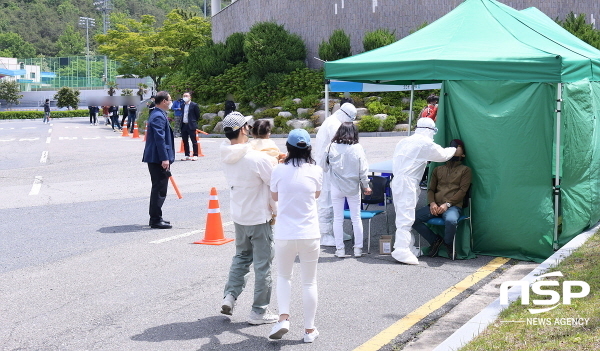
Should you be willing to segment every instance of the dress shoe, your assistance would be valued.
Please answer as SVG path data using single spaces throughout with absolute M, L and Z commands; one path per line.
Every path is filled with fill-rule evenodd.
M 171 229 L 172 227 L 172 225 L 171 224 L 161 220 L 162 221 L 151 223 L 150 222 L 150 226 L 151 228 L 164 229 Z
M 431 246 L 429 253 L 430 258 L 431 257 L 433 257 L 437 256 L 441 245 L 443 242 L 444 241 L 440 238 L 438 238 Z

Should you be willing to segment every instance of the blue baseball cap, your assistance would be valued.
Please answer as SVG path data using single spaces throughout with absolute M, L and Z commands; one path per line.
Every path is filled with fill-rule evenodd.
M 289 144 L 293 146 L 302 149 L 306 149 L 309 145 L 310 147 L 310 136 L 308 132 L 304 129 L 294 129 L 289 133 L 287 141 Z M 300 143 L 305 143 L 301 145 L 303 146 L 299 146 Z

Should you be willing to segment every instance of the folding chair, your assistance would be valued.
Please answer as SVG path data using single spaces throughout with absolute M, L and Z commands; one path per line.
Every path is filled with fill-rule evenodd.
M 385 214 L 386 220 L 386 229 L 389 235 L 389 227 L 387 211 L 387 199 L 386 188 L 388 187 L 389 179 L 385 177 L 377 176 L 369 176 L 372 191 L 372 195 L 362 195 L 361 203 L 367 205 L 364 210 L 361 210 L 361 220 L 368 220 L 368 242 L 367 253 L 370 253 L 371 221 L 374 217 L 380 214 Z M 384 210 L 367 210 L 369 205 L 374 204 L 378 204 L 383 202 L 384 206 Z M 350 210 L 344 210 L 344 219 L 350 219 Z
M 472 248 L 472 223 L 471 219 L 472 215 L 471 208 L 471 187 L 470 185 L 463 200 L 463 208 L 462 206 L 463 215 L 460 216 L 457 222 L 457 225 L 464 220 L 469 220 L 470 237 L 471 245 Z M 443 218 L 439 217 L 435 217 L 430 219 L 425 223 L 432 225 L 441 226 L 445 226 L 445 222 Z M 453 239 L 453 252 L 448 254 L 451 254 L 451 259 L 455 261 L 456 251 L 456 234 Z M 420 234 L 419 236 L 419 251 L 420 249 Z M 468 209 L 468 214 L 464 212 Z

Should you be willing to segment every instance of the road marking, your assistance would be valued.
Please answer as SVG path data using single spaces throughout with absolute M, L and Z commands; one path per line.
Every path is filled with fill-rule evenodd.
M 43 151 L 40 161 L 40 163 L 45 163 L 47 162 L 48 152 L 49 151 Z
M 84 137 L 81 139 L 85 140 L 88 140 L 101 139 L 99 136 L 97 137 Z
M 20 129 L 35 129 L 38 127 L 23 127 Z
M 77 137 L 59 137 L 59 140 L 76 140 L 79 138 Z
M 14 138 L 10 139 L 0 139 L 1 142 L 7 142 L 17 140 Z
M 50 128 L 49 130 L 48 128 L 48 133 L 51 133 L 52 132 L 52 128 Z
M 119 139 L 122 137 L 120 136 L 107 136 L 104 138 L 109 139 Z
M 457 296 L 483 279 L 495 271 L 504 264 L 510 260 L 509 258 L 497 257 L 455 285 L 449 288 L 436 297 L 430 300 L 423 305 L 396 322 L 353 351 L 373 351 L 378 350 L 389 343 L 398 336 Z
M 31 190 L 29 194 L 30 195 L 37 195 L 40 191 L 42 183 L 42 177 L 40 176 L 36 176 Z
M 18 140 L 20 141 L 32 141 L 39 140 L 39 137 L 34 137 L 36 138 L 22 138 Z
M 51 137 L 47 137 L 46 143 L 50 143 L 51 139 Z
M 189 232 L 158 240 L 150 242 L 152 244 L 158 244 L 178 239 L 190 236 L 196 234 L 202 233 L 206 230 L 204 229 L 200 229 L 202 230 L 196 230 Z M 227 222 L 223 223 L 223 227 L 225 227 L 233 224 L 232 220 L 231 222 Z

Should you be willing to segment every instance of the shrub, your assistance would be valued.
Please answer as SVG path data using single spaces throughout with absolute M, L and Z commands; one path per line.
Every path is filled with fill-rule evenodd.
M 360 121 L 358 123 L 358 127 L 359 131 L 364 132 L 373 132 L 377 131 L 381 124 L 381 120 L 370 115 L 367 115 L 362 117 Z
M 419 118 L 419 115 L 422 110 L 427 106 L 427 101 L 422 99 L 415 99 L 413 102 L 413 116 L 415 120 Z
M 363 45 L 364 51 L 368 51 L 391 44 L 396 41 L 395 35 L 395 31 L 390 31 L 387 29 L 377 29 L 377 30 L 370 32 L 365 33 L 363 40 Z
M 271 108 L 263 111 L 254 115 L 255 119 L 266 118 L 276 118 L 281 110 L 273 108 Z
M 0 113 L 0 119 L 32 119 L 43 118 L 44 112 L 42 111 L 5 111 Z M 51 112 L 51 118 L 60 118 L 79 117 L 88 116 L 89 112 L 86 108 L 85 110 L 80 110 L 54 111 Z
M 323 89 L 324 75 L 323 70 L 315 70 L 307 68 L 301 68 L 293 71 L 286 75 L 279 86 L 279 89 L 282 95 L 289 97 L 296 97 L 320 95 L 320 94 Z
M 395 116 L 389 115 L 382 123 L 382 128 L 386 131 L 393 131 L 397 122 L 397 120 Z
M 217 113 L 220 111 L 224 110 L 224 103 L 220 103 L 222 104 L 216 104 L 210 105 L 205 108 L 203 112 L 206 113 Z
M 274 119 L 274 126 L 277 127 L 281 128 L 284 130 L 288 127 L 286 123 L 287 123 L 288 119 L 282 116 L 275 116 Z
M 304 61 L 306 54 L 306 47 L 299 35 L 292 34 L 286 30 L 283 25 L 279 25 L 273 22 L 260 22 L 253 25 L 245 36 L 243 49 L 248 61 L 248 68 L 251 73 L 259 77 L 264 77 L 270 73 L 287 73 L 301 67 L 305 67 Z
M 352 55 L 351 50 L 350 38 L 342 29 L 338 29 L 333 32 L 328 41 L 324 41 L 319 45 L 318 52 L 320 59 L 327 61 L 332 61 L 348 57 Z
M 366 102 L 366 107 L 367 107 L 370 113 L 375 114 L 388 113 L 390 108 L 379 101 L 372 101 L 367 103 Z

